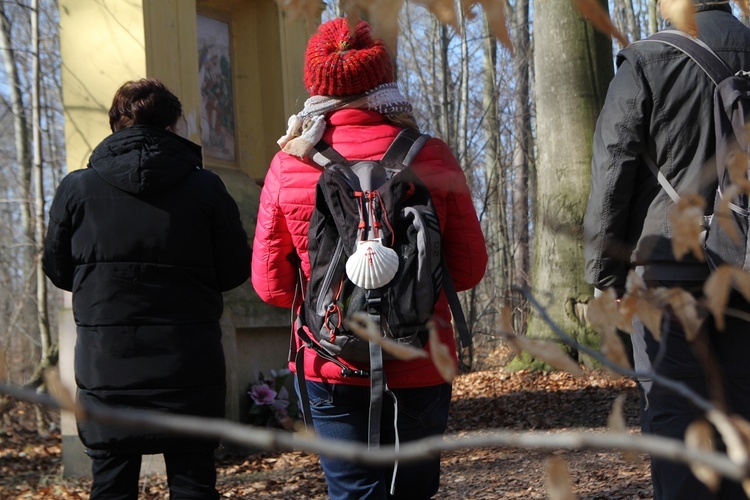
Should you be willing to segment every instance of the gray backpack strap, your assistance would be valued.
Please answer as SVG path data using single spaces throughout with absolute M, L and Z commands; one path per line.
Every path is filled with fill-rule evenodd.
M 402 169 L 409 166 L 418 154 L 422 147 L 430 138 L 428 134 L 423 134 L 416 130 L 408 128 L 404 128 L 399 133 L 386 152 L 380 162 L 388 168 Z
M 345 158 L 326 142 L 321 139 L 313 148 L 308 155 L 315 163 L 325 168 L 335 163 L 346 163 L 349 161 Z
M 665 30 L 654 34 L 647 38 L 634 43 L 657 42 L 671 46 L 681 51 L 697 64 L 716 85 L 723 80 L 732 76 L 732 72 L 713 50 L 704 42 L 684 32 L 676 30 Z M 655 162 L 647 153 L 642 157 L 661 185 L 676 204 L 681 197 L 659 169 Z
M 645 152 L 642 157 L 650 169 L 657 179 L 660 184 L 664 189 L 673 201 L 674 203 L 678 203 L 681 198 L 664 174 L 660 171 L 658 167 L 652 158 Z
M 430 139 L 429 135 L 423 134 L 413 129 L 405 128 L 398 135 L 391 144 L 380 161 L 385 166 L 390 168 L 401 169 L 409 166 L 417 155 L 425 143 Z M 320 140 L 310 152 L 309 157 L 317 164 L 325 168 L 334 163 L 346 163 L 349 161 L 344 157 L 324 140 Z
M 681 51 L 693 60 L 707 75 L 716 85 L 723 80 L 732 76 L 732 72 L 718 55 L 704 42 L 697 38 L 695 38 L 684 32 L 676 30 L 664 30 L 640 41 L 640 43 L 654 41 L 669 45 Z

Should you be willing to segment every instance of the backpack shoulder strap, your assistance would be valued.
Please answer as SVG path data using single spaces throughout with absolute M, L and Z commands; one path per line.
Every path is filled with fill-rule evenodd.
M 732 72 L 713 50 L 704 42 L 684 32 L 676 30 L 663 30 L 635 43 L 645 43 L 651 41 L 659 42 L 674 47 L 688 56 L 699 66 L 716 85 L 723 80 L 732 76 Z M 660 170 L 652 158 L 646 152 L 642 157 L 661 185 L 676 204 L 679 200 L 679 195 Z
M 345 158 L 328 143 L 321 139 L 307 155 L 317 164 L 325 168 L 326 168 L 335 163 L 346 163 L 349 161 Z
M 408 167 L 417 155 L 430 136 L 408 128 L 401 130 L 381 159 L 382 163 L 394 168 L 403 168 Z M 324 140 L 320 140 L 309 153 L 309 157 L 317 164 L 325 168 L 335 163 L 346 163 L 349 161 Z
M 684 32 L 676 30 L 663 30 L 640 42 L 655 41 L 660 42 L 671 46 L 683 52 L 695 62 L 711 79 L 715 85 L 727 78 L 731 77 L 733 73 L 716 53 L 704 42 Z
M 424 145 L 431 136 L 419 132 L 410 128 L 403 128 L 391 144 L 381 160 L 383 164 L 393 168 L 397 168 L 401 169 L 409 166 Z

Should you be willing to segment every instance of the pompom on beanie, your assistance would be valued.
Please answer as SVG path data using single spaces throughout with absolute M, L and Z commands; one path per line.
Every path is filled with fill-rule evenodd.
M 351 32 L 347 18 L 336 18 L 321 25 L 309 41 L 306 50 L 304 68 L 304 83 L 310 95 L 337 96 L 344 96 L 362 93 L 384 83 L 394 82 L 394 70 L 390 55 L 381 40 L 372 38 L 370 26 L 366 21 L 359 21 Z

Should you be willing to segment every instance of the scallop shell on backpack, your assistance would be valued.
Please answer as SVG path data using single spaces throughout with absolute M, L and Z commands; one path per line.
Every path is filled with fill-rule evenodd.
M 399 259 L 397 254 L 394 250 L 383 245 L 380 239 L 360 241 L 355 252 L 346 261 L 346 273 L 351 282 L 364 289 L 377 289 L 387 284 L 394 278 L 399 266 Z

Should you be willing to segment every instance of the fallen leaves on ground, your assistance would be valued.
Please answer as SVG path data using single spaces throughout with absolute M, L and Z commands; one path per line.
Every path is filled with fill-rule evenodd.
M 553 433 L 569 431 L 606 432 L 608 416 L 618 395 L 624 395 L 622 415 L 631 432 L 636 432 L 638 414 L 635 384 L 631 381 L 600 371 L 586 370 L 581 378 L 562 372 L 507 372 L 500 369 L 460 375 L 454 381 L 453 401 L 448 433 L 455 434 L 495 429 L 536 430 Z M 652 497 L 647 460 L 641 455 L 637 461 L 627 460 L 618 451 L 548 451 L 489 447 L 443 454 L 441 488 L 435 499 L 548 499 L 545 484 L 547 461 L 550 457 L 563 460 L 567 465 L 575 495 L 580 499 L 636 499 Z M 0 429 L 0 498 L 36 499 L 88 499 L 89 479 L 62 479 L 60 434 L 56 431 L 47 437 L 39 437 L 34 429 L 33 408 L 17 402 L 5 417 L 6 425 Z M 278 453 L 266 452 L 231 454 L 227 452 L 218 462 L 218 487 L 224 498 L 251 499 L 326 499 L 327 495 L 323 475 L 315 455 L 301 452 Z M 141 489 L 143 499 L 168 499 L 165 477 L 154 474 L 143 479 Z

